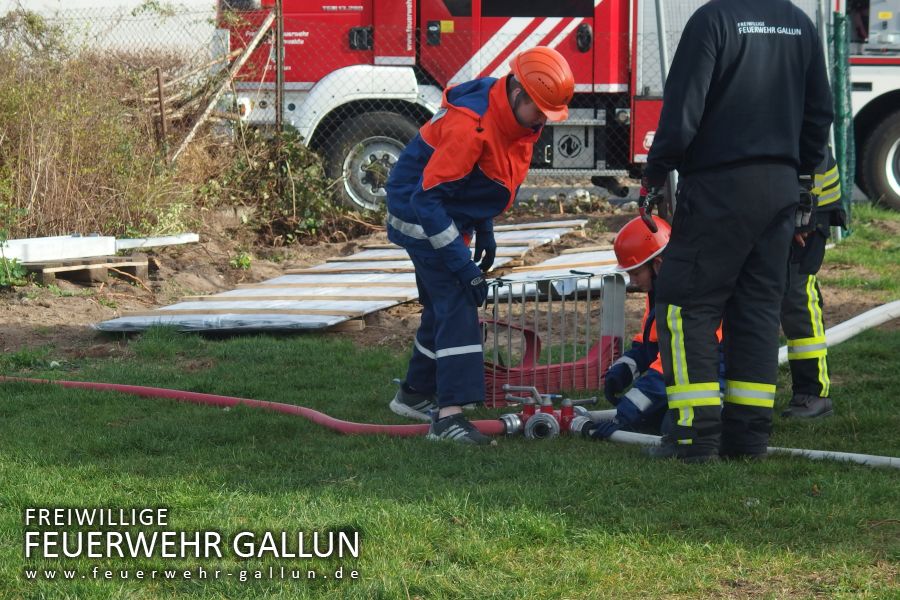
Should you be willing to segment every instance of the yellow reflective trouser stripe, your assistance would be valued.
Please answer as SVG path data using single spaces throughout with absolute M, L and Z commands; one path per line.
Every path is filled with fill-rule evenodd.
M 667 311 L 666 319 L 668 328 L 671 335 L 671 345 L 672 365 L 674 377 L 675 386 L 689 384 L 688 370 L 686 360 L 684 341 L 683 323 L 681 314 L 682 308 L 674 305 L 669 305 Z
M 820 306 L 818 290 L 815 285 L 816 280 L 815 275 L 809 275 L 807 283 L 807 292 L 811 323 L 812 327 L 811 331 L 815 337 L 822 339 L 824 344 L 825 336 L 825 332 L 822 312 Z M 826 348 L 805 353 L 801 353 L 794 356 L 795 360 L 806 358 L 818 358 L 817 365 L 818 381 L 822 389 L 821 395 L 827 397 L 830 387 L 830 380 L 828 374 L 826 357 L 827 355 L 827 345 Z M 808 357 L 803 355 L 808 353 Z
M 694 410 L 692 406 L 687 406 L 678 409 L 679 413 L 679 417 L 677 423 L 680 426 L 686 427 L 688 428 L 692 426 L 694 415 Z M 682 438 L 676 440 L 677 444 L 684 445 L 690 445 L 694 441 L 690 438 Z
M 668 405 L 669 409 L 678 410 L 678 417 L 677 424 L 683 427 L 690 428 L 693 424 L 695 407 L 708 406 L 721 406 L 720 387 L 718 382 L 703 383 L 666 386 Z M 691 444 L 693 439 L 676 439 L 678 444 Z
M 788 348 L 788 356 L 789 360 L 799 360 L 823 357 L 827 355 L 827 345 L 825 336 L 788 340 L 787 344 Z
M 807 293 L 809 314 L 810 314 L 811 331 L 814 337 L 824 337 L 825 335 L 823 320 L 820 305 L 818 293 L 816 286 L 816 279 L 815 275 L 808 275 L 806 289 Z
M 828 397 L 830 392 L 830 379 L 828 374 L 827 361 L 825 355 L 819 357 L 817 366 L 818 368 L 818 379 L 822 389 L 820 395 L 824 397 Z
M 720 393 L 720 387 L 718 382 L 702 383 L 670 386 L 666 387 L 668 406 L 672 409 L 681 409 L 686 407 L 709 406 L 717 406 L 721 404 Z
M 725 402 L 728 403 L 767 408 L 774 408 L 774 403 L 776 386 L 772 384 L 726 380 Z

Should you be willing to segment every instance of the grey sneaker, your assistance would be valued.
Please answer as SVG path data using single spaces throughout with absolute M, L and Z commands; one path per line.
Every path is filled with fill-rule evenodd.
M 426 422 L 431 422 L 431 417 L 430 412 L 438 410 L 435 394 L 425 394 L 414 391 L 403 382 L 399 387 L 395 396 L 389 404 L 389 408 L 398 415 Z
M 785 418 L 791 417 L 796 418 L 811 418 L 828 417 L 833 415 L 833 407 L 831 399 L 807 394 L 795 394 L 792 398 L 787 407 L 780 415 Z
M 451 441 L 459 443 L 478 445 L 497 445 L 496 440 L 479 432 L 473 424 L 460 414 L 456 414 L 433 420 L 425 439 L 436 441 Z

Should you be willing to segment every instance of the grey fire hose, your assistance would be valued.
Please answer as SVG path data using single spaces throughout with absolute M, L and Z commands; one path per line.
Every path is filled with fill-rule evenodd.
M 856 463 L 871 466 L 884 466 L 896 468 L 900 468 L 900 458 L 884 456 L 842 452 L 773 447 L 767 449 L 770 454 L 787 454 L 817 460 L 822 459 Z M 609 440 L 620 443 L 635 444 L 646 446 L 658 446 L 661 442 L 661 436 L 622 431 L 616 431 L 610 436 Z

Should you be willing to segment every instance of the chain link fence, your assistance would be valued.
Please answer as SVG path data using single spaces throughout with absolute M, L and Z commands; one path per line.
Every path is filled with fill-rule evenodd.
M 178 158 L 199 127 L 214 118 L 226 133 L 244 126 L 270 127 L 276 123 L 276 104 L 281 100 L 283 120 L 321 155 L 340 201 L 353 208 L 379 209 L 384 205 L 386 179 L 404 146 L 439 108 L 445 88 L 478 77 L 504 77 L 513 54 L 539 44 L 555 47 L 568 58 L 577 82 L 568 122 L 545 127 L 532 155 L 530 181 L 589 187 L 591 181 L 621 193 L 624 179 L 636 173 L 651 146 L 660 111 L 664 78 L 687 21 L 704 0 L 637 1 L 633 16 L 592 0 L 482 1 L 482 18 L 473 18 L 470 0 L 421 0 L 417 3 L 362 1 L 356 4 L 310 5 L 285 1 L 282 13 L 283 54 L 274 51 L 279 22 L 275 0 L 212 0 L 207 10 L 146 1 L 137 8 L 62 9 L 43 16 L 46 27 L 79 51 L 93 53 L 118 66 L 133 83 L 129 107 L 154 122 L 153 134 L 168 159 Z M 822 0 L 799 0 L 797 4 L 816 17 Z M 284 73 L 281 94 L 276 93 L 279 59 Z

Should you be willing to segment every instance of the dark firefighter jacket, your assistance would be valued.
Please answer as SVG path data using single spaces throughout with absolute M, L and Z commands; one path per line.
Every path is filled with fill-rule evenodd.
M 810 174 L 823 161 L 829 127 L 833 117 L 832 99 L 819 36 L 809 17 L 788 0 L 712 0 L 699 8 L 689 20 L 684 30 L 665 85 L 663 108 L 644 174 L 655 184 L 661 183 L 669 171 L 677 169 L 684 174 L 741 164 L 773 162 L 790 164 L 803 174 Z

